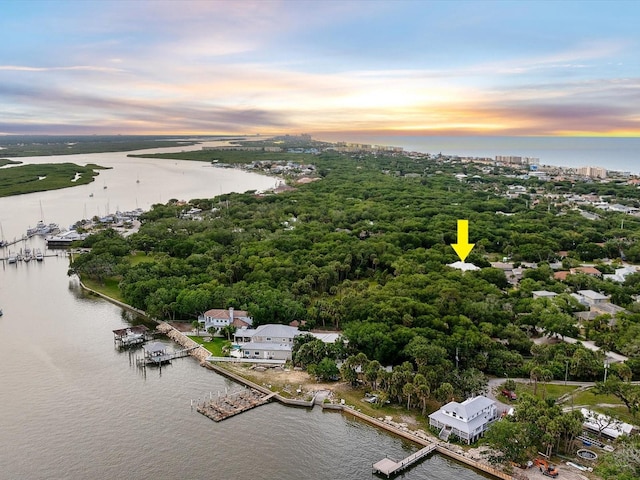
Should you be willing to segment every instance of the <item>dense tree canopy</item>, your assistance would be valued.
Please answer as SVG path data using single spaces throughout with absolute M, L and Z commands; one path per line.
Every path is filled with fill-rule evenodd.
M 156 317 L 191 321 L 206 309 L 232 307 L 249 311 L 256 325 L 305 320 L 308 328 L 339 329 L 349 344 L 345 355 L 361 353 L 382 365 L 399 365 L 409 361 L 435 394 L 443 382 L 452 385 L 458 396 L 476 390 L 464 375 L 466 371 L 527 376 L 538 363 L 555 378 L 563 378 L 567 361 L 571 378 L 594 379 L 602 375 L 602 360 L 578 346 L 533 354 L 534 363 L 526 361 L 532 354 L 531 336 L 543 331 L 548 335 L 578 335 L 573 314 L 582 308 L 567 293 L 589 287 L 612 296 L 628 309 L 616 322 L 591 324 L 586 332 L 603 345 L 637 357 L 640 353 L 640 315 L 633 301 L 639 281 L 634 275 L 623 285 L 584 275 L 572 275 L 565 284 L 554 279 L 548 262 L 560 259 L 559 250 L 568 250 L 567 264 L 608 256 L 640 259 L 637 242 L 640 220 L 627 215 L 622 231 L 619 213 L 599 212 L 600 221 L 590 220 L 572 208 L 561 209 L 549 200 L 531 201 L 531 194 L 513 198 L 502 195 L 509 184 L 521 184 L 533 192 L 553 192 L 556 197 L 571 193 L 573 186 L 487 173 L 472 165 L 395 155 L 346 155 L 326 153 L 309 158 L 323 178 L 278 195 L 228 194 L 211 199 L 194 199 L 186 207 L 174 201 L 154 207 L 143 216 L 140 231 L 124 239 L 107 232 L 87 240 L 91 253 L 75 258 L 71 270 L 95 278 L 117 277 L 124 300 Z M 477 245 L 466 260 L 484 268 L 475 272 L 462 272 L 446 265 L 459 259 L 450 245 L 456 241 L 456 220 L 469 219 L 469 239 Z M 488 264 L 505 256 L 517 262 L 539 262 L 539 268 L 528 268 L 518 289 L 512 287 L 503 271 Z M 319 365 L 324 358 L 334 358 L 307 346 L 299 353 L 305 364 Z M 638 191 L 612 184 L 613 195 L 637 203 Z M 561 294 L 552 301 L 531 299 L 534 290 L 550 290 Z M 185 218 L 180 213 L 193 206 L 203 209 L 202 221 Z M 127 258 L 131 251 L 145 252 L 149 261 L 132 264 Z M 475 180 L 459 181 L 453 174 L 464 173 Z M 605 188 L 590 183 L 590 192 Z M 403 397 L 397 390 L 390 397 Z M 630 369 L 638 376 L 640 367 Z

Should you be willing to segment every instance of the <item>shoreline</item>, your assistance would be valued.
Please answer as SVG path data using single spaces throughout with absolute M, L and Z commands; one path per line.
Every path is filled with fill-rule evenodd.
M 454 445 L 441 443 L 443 442 L 421 430 L 414 431 L 405 426 L 395 425 L 389 420 L 382 420 L 360 412 L 354 406 L 331 403 L 324 403 L 324 396 L 318 401 L 318 392 L 316 392 L 311 400 L 304 400 L 285 398 L 276 392 L 273 398 L 280 403 L 288 407 L 309 408 L 319 405 L 324 410 L 338 411 L 343 415 L 351 415 L 363 422 L 423 447 L 436 443 L 435 451 L 477 470 L 503 480 L 512 480 L 516 478 L 511 475 L 453 450 Z M 191 339 L 168 323 L 150 318 L 145 312 L 88 287 L 78 278 L 81 288 L 129 311 L 142 316 L 158 325 L 157 330 L 166 335 L 174 342 L 185 348 L 199 347 L 190 351 L 189 355 L 198 360 L 201 366 L 240 384 L 267 394 L 273 394 L 274 392 L 214 363 L 206 361 L 211 354 L 208 350 Z

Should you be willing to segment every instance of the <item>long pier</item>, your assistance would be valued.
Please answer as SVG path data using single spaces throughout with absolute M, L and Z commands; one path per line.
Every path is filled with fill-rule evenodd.
M 374 473 L 386 474 L 387 478 L 410 466 L 426 456 L 437 448 L 437 444 L 431 444 L 410 455 L 401 461 L 397 462 L 389 458 L 385 458 L 373 464 L 373 469 Z

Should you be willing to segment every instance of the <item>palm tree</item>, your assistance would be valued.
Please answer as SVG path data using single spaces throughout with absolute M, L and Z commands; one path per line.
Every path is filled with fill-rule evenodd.
M 541 372 L 540 379 L 543 383 L 543 399 L 546 399 L 546 392 L 547 382 L 548 382 L 553 379 L 553 372 L 550 370 L 546 369 L 542 369 Z
M 200 322 L 198 320 L 194 320 L 192 323 L 193 328 L 196 330 L 196 335 L 199 335 L 199 331 L 201 326 Z
M 237 328 L 233 325 L 229 324 L 222 328 L 221 331 L 227 338 L 228 341 L 231 341 L 231 336 L 235 334 Z
M 422 415 L 425 415 L 426 410 L 427 402 L 430 396 L 430 386 L 426 383 L 422 383 L 417 385 L 416 386 L 416 393 L 422 404 Z
M 407 397 L 407 409 L 409 410 L 410 408 L 412 395 L 415 393 L 415 388 L 413 384 L 414 383 L 405 383 L 402 389 L 402 392 L 405 397 Z
M 542 375 L 542 368 L 538 366 L 535 367 L 530 370 L 530 378 L 534 383 L 534 393 L 533 391 L 534 397 L 537 393 L 537 382 L 541 379 Z

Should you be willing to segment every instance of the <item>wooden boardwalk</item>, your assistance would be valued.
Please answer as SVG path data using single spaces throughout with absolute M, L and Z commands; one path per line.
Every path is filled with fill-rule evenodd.
M 217 422 L 221 421 L 238 414 L 266 403 L 277 394 L 274 392 L 267 395 L 255 389 L 247 389 L 238 393 L 211 400 L 196 407 L 198 412 Z
M 384 458 L 373 465 L 373 469 L 374 473 L 379 473 L 389 477 L 408 467 L 435 450 L 438 444 L 430 444 L 407 457 L 399 462 L 397 462 L 389 458 Z

